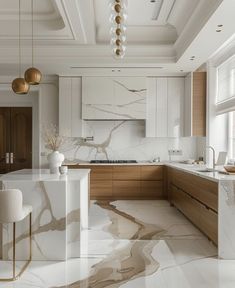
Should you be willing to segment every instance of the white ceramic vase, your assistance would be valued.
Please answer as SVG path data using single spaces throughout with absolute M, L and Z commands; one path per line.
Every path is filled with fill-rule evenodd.
M 47 160 L 48 158 L 50 173 L 53 174 L 60 174 L 59 168 L 62 164 L 64 160 L 64 155 L 58 151 L 54 151 L 48 155 Z

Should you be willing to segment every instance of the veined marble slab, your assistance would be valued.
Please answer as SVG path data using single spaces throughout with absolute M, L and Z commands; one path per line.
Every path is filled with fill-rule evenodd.
M 88 222 L 88 212 L 89 192 L 88 194 L 89 169 L 75 170 L 69 171 L 68 175 L 62 176 L 49 174 L 49 170 L 28 170 L 26 169 L 4 175 L 0 179 L 3 189 L 15 188 L 22 190 L 24 203 L 33 206 L 32 221 L 33 248 L 32 255 L 32 260 L 65 260 L 74 257 L 79 257 L 81 253 L 86 253 L 87 234 Z M 17 246 L 17 260 L 23 260 L 27 259 L 28 243 L 28 217 L 23 221 L 17 224 L 17 236 L 16 240 Z M 10 259 L 12 254 L 12 224 L 3 224 L 3 259 Z
M 219 243 L 218 247 L 219 252 L 218 253 L 220 258 L 225 259 L 231 259 L 235 260 L 235 203 L 235 181 L 220 181 L 219 186 L 219 209 L 218 213 L 219 217 L 219 232 L 218 237 Z

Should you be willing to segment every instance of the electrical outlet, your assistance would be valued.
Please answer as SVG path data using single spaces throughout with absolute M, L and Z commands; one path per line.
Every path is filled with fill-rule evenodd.
M 182 156 L 183 152 L 181 151 L 183 150 L 172 149 L 168 150 L 168 155 L 171 156 Z

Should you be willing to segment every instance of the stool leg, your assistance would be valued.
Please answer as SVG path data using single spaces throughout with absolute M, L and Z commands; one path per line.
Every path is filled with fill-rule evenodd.
M 30 213 L 29 216 L 29 237 L 30 245 L 29 250 L 30 254 L 29 258 L 23 267 L 17 275 L 16 274 L 16 224 L 14 221 L 13 226 L 13 276 L 12 278 L 0 279 L 0 283 L 2 280 L 3 282 L 14 281 L 18 279 L 23 273 L 26 269 L 31 261 L 32 257 L 32 213 Z
M 31 262 L 32 258 L 32 213 L 30 213 L 29 218 L 29 236 L 30 240 L 29 238 L 30 244 L 30 258 L 29 259 Z
M 13 226 L 13 279 L 15 279 L 15 278 L 16 272 L 15 274 L 16 268 L 16 224 L 14 221 Z

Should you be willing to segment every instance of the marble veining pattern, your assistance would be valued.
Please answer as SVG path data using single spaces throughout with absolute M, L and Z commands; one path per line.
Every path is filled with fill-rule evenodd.
M 88 241 L 89 245 L 88 254 L 76 259 L 72 259 L 66 262 L 33 262 L 21 279 L 13 284 L 0 284 L 0 287 L 9 288 L 37 287 L 44 288 L 101 288 L 105 287 L 112 288 L 157 288 L 196 288 L 200 287 L 211 288 L 232 288 L 235 284 L 235 261 L 224 261 L 217 259 L 217 248 L 179 212 L 165 201 L 135 201 L 117 201 L 113 202 L 99 201 L 92 204 L 90 214 L 90 224 L 88 232 Z M 1 277 L 9 267 L 7 263 L 2 263 Z
M 112 89 L 103 92 L 107 95 L 106 100 L 97 101 L 97 95 L 93 95 L 93 97 L 89 97 L 89 101 L 86 96 L 83 99 L 82 107 L 83 119 L 97 119 L 102 120 L 111 119 L 121 119 L 119 120 L 129 119 L 133 120 L 138 119 L 146 119 L 146 82 L 144 78 L 138 79 L 137 83 L 133 83 L 133 77 L 130 81 L 128 77 L 123 79 L 119 78 L 118 79 L 108 78 L 107 80 Z M 111 98 L 114 101 L 110 101 Z
M 83 124 L 85 125 L 85 130 L 84 134 L 87 136 L 94 136 L 94 141 L 88 142 L 84 141 L 84 139 L 74 139 L 74 148 L 64 152 L 67 161 L 77 162 L 82 161 L 89 161 L 93 159 L 112 159 L 116 160 L 123 159 L 134 159 L 140 161 L 152 160 L 157 157 L 160 157 L 162 161 L 169 161 L 168 149 L 183 149 L 183 155 L 173 157 L 172 160 L 195 159 L 199 156 L 202 149 L 197 148 L 205 145 L 204 141 L 200 141 L 200 145 L 197 145 L 199 140 L 195 137 L 187 138 L 145 138 L 145 121 L 87 121 Z
M 81 215 L 89 212 L 85 211 L 88 204 L 88 171 L 84 176 L 84 180 L 87 184 L 82 182 L 83 179 L 76 178 L 76 174 L 81 173 L 77 171 L 70 171 L 67 180 L 56 175 L 51 179 L 46 174 L 42 177 L 46 180 L 39 180 L 41 177 L 35 177 L 28 174 L 27 169 L 25 174 L 7 174 L 1 179 L 4 189 L 16 188 L 21 190 L 23 194 L 24 202 L 33 206 L 32 221 L 32 238 L 33 242 L 32 249 L 32 256 L 33 260 L 64 260 L 72 256 L 76 257 L 79 256 L 83 246 L 81 236 L 83 232 L 82 225 L 82 219 Z M 27 259 L 28 243 L 28 218 L 17 224 L 16 242 L 17 256 L 17 260 L 22 260 Z M 13 245 L 12 238 L 12 232 L 11 225 L 4 224 L 3 231 L 3 259 L 7 260 L 11 258 Z M 84 198 L 85 204 L 81 205 L 80 194 L 84 197 L 87 195 L 87 199 Z

